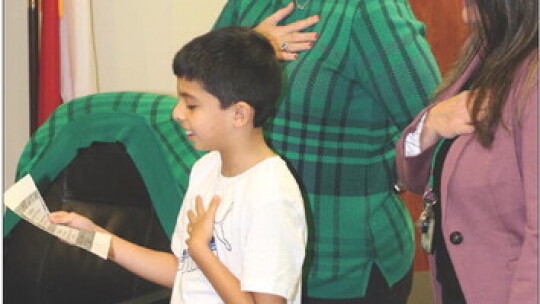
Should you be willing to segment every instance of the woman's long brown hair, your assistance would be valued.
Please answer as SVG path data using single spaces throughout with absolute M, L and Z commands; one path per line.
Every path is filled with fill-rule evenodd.
M 527 61 L 529 72 L 529 83 L 536 82 L 537 76 L 536 72 L 538 57 L 538 0 L 470 0 L 469 18 L 476 18 L 476 22 L 470 27 L 471 35 L 467 44 L 461 55 L 437 91 L 435 95 L 438 96 L 452 85 L 463 73 L 474 57 L 479 56 L 480 64 L 473 73 L 470 80 L 471 87 L 474 91 L 470 98 L 472 123 L 479 141 L 485 147 L 489 147 L 493 140 L 495 131 L 501 122 L 502 112 L 515 80 L 516 71 Z M 482 108 L 486 109 L 485 113 L 479 115 Z

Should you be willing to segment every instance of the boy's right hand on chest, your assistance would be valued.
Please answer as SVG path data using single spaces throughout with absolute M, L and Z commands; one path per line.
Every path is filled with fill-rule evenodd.
M 49 216 L 49 221 L 56 224 L 66 225 L 71 227 L 76 228 L 93 231 L 99 231 L 103 230 L 89 219 L 83 216 L 73 212 L 58 211 L 56 212 L 52 212 Z

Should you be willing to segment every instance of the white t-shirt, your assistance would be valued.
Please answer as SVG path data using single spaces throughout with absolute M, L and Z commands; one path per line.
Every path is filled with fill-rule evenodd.
M 222 177 L 221 172 L 221 160 L 219 152 L 214 151 L 207 154 L 197 161 L 191 172 L 189 186 L 180 211 L 172 241 L 172 250 L 179 260 L 179 264 L 175 280 L 171 302 L 175 304 L 185 303 L 208 304 L 223 302 L 212 286 L 188 254 L 185 242 L 187 235 L 186 228 L 188 221 L 187 212 L 195 207 L 195 197 L 200 194 L 206 208 L 214 194 L 222 198 L 216 214 L 213 239 L 209 246 L 222 262 L 239 280 L 243 291 L 273 294 L 279 295 L 287 299 L 288 303 L 300 304 L 302 266 L 304 258 L 307 231 L 303 201 L 297 182 L 289 171 L 285 162 L 278 156 L 268 158 L 241 174 L 234 177 Z

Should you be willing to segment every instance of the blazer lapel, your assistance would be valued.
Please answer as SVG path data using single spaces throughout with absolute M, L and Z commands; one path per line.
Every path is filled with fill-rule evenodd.
M 450 86 L 446 91 L 441 94 L 437 101 L 441 101 L 449 98 L 455 95 L 460 92 L 462 88 L 478 65 L 479 63 L 479 57 L 477 56 L 475 57 L 474 57 L 469 65 L 462 75 L 457 79 L 455 83 Z

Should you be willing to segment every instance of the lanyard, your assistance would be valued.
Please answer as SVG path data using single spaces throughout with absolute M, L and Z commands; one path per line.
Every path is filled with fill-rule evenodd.
M 435 164 L 436 160 L 441 148 L 446 141 L 448 139 L 444 138 L 438 141 L 435 148 L 431 161 L 429 174 L 428 181 L 425 192 L 424 191 L 423 198 L 425 204 L 427 199 L 427 201 L 429 201 L 431 205 L 434 205 L 438 199 L 435 193 L 433 188 L 434 186 L 434 174 Z
M 446 140 L 444 139 L 439 140 L 435 148 L 430 167 L 430 173 L 428 179 L 428 184 L 424 193 L 423 198 L 424 208 L 416 224 L 421 233 L 421 246 L 424 251 L 429 254 L 432 254 L 434 250 L 433 245 L 433 237 L 435 222 L 435 215 L 432 206 L 436 204 L 438 199 L 433 189 L 434 185 L 434 172 L 436 160 L 441 148 Z

